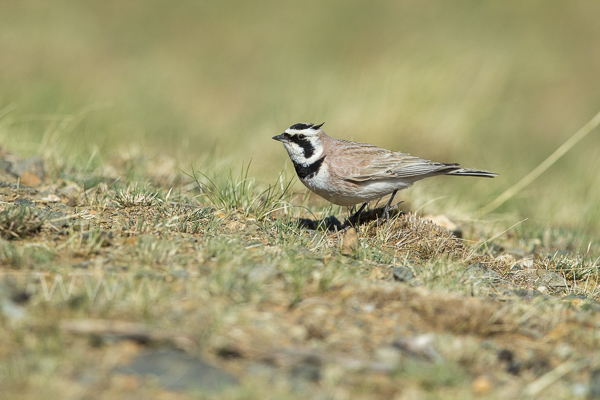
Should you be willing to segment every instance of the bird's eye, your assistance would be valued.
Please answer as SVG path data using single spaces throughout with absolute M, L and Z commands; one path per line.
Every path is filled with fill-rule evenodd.
M 299 140 L 300 138 L 301 140 L 306 138 L 307 137 L 303 134 L 299 134 L 298 136 Z

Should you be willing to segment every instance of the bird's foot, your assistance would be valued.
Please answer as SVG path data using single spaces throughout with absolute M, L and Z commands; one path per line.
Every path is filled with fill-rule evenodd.
M 350 226 L 351 225 L 355 225 L 359 224 L 360 220 L 360 216 L 363 211 L 366 207 L 368 203 L 364 202 L 366 203 L 363 203 L 359 210 L 347 219 L 346 223 Z
M 390 206 L 389 202 L 385 207 L 382 216 L 378 222 L 378 224 L 380 224 L 386 222 L 390 219 L 390 211 L 392 211 L 398 207 L 404 201 L 401 201 L 390 207 Z

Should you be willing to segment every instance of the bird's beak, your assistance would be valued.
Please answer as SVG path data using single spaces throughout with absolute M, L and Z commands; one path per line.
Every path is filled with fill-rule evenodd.
M 289 142 L 288 141 L 286 137 L 285 137 L 283 133 L 279 135 L 277 135 L 272 137 L 272 139 L 285 143 Z

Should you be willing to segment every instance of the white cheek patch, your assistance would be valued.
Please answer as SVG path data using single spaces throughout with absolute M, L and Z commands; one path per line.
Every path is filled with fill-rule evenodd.
M 291 142 L 284 145 L 292 161 L 299 163 L 304 163 L 307 161 L 304 157 L 304 152 L 302 148 L 296 144 Z
M 284 145 L 291 159 L 296 163 L 302 164 L 309 165 L 320 159 L 323 153 L 323 148 L 319 138 L 315 137 L 307 138 L 312 146 L 312 153 L 310 157 L 306 158 L 306 152 L 304 148 L 298 144 L 290 141 Z
M 311 164 L 315 162 L 319 159 L 320 159 L 323 153 L 323 148 L 321 144 L 318 140 L 310 140 L 313 145 L 313 153 L 311 157 L 306 159 L 305 158 L 307 164 Z

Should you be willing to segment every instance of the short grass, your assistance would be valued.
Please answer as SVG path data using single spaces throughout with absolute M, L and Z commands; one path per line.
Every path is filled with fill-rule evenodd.
M 49 210 L 61 210 L 72 217 L 66 225 L 56 226 L 47 221 L 25 235 L 0 241 L 2 324 L 0 339 L 0 384 L 11 398 L 94 396 L 98 398 L 133 396 L 196 398 L 196 394 L 168 392 L 147 381 L 116 374 L 112 370 L 149 346 L 174 346 L 201 357 L 241 378 L 240 385 L 217 395 L 221 398 L 309 398 L 320 397 L 385 398 L 515 398 L 533 393 L 567 399 L 586 389 L 591 373 L 600 366 L 592 354 L 597 345 L 593 330 L 598 321 L 598 244 L 587 237 L 524 222 L 514 227 L 491 220 L 463 221 L 464 240 L 413 213 L 399 214 L 385 225 L 366 220 L 357 229 L 359 238 L 350 254 L 340 254 L 345 233 L 327 224 L 335 215 L 342 223 L 348 213 L 287 191 L 284 179 L 270 185 L 247 179 L 245 163 L 239 178 L 222 169 L 205 172 L 218 192 L 182 173 L 177 187 L 161 186 L 159 176 L 137 174 L 130 183 L 124 162 L 102 167 L 123 173 L 110 184 L 104 179 L 75 197 L 58 193 L 59 184 L 50 184 L 62 202 L 46 204 Z M 105 332 L 104 325 L 128 322 L 144 327 L 143 337 Z M 36 201 L 41 195 L 8 186 L 4 199 L 24 198 Z M 394 279 L 394 266 L 408 267 L 416 278 L 404 283 Z M 542 270 L 554 273 L 564 281 L 546 283 Z M 10 200 L 1 206 L 2 216 L 16 212 Z M 92 326 L 91 332 L 74 329 L 79 322 Z M 562 369 L 569 368 L 565 375 L 545 383 Z M 260 207 L 247 207 L 255 199 L 266 204 Z M 501 354 L 511 354 L 513 364 L 503 361 Z M 91 179 L 82 175 L 77 183 L 82 186 Z
M 43 223 L 43 220 L 26 206 L 12 206 L 14 207 L 9 207 L 0 213 L 0 236 L 5 239 L 18 239 L 40 230 Z
M 368 4 L 356 1 L 231 3 L 142 1 L 87 3 L 70 0 L 29 0 L 0 4 L 0 157 L 3 161 L 41 154 L 47 174 L 37 192 L 1 171 L 0 212 L 0 382 L 3 398 L 211 398 L 208 394 L 167 392 L 152 382 L 115 374 L 113 369 L 149 347 L 178 347 L 239 377 L 240 385 L 212 397 L 235 399 L 397 398 L 585 398 L 599 366 L 597 350 L 600 249 L 599 137 L 597 129 L 492 214 L 479 217 L 476 212 L 530 172 L 599 111 L 600 79 L 598 4 L 586 2 L 547 5 L 541 2 L 381 2 Z M 321 122 L 331 136 L 367 142 L 436 160 L 493 170 L 501 175 L 493 181 L 436 177 L 401 193 L 406 213 L 381 226 L 367 220 L 357 228 L 357 241 L 339 229 L 349 212 L 313 196 L 297 181 L 285 151 L 269 137 L 298 122 Z M 457 221 L 464 233 L 461 240 L 421 217 L 442 212 Z M 415 277 L 406 283 L 394 278 L 394 267 L 406 267 Z M 136 331 L 106 331 L 112 323 Z
M 468 217 L 531 171 L 599 110 L 598 45 L 597 3 L 574 2 L 548 7 L 541 2 L 507 2 L 439 1 L 434 4 L 386 1 L 366 5 L 358 1 L 310 2 L 299 4 L 265 1 L 253 6 L 242 2 L 217 5 L 186 0 L 174 5 L 159 1 L 130 0 L 126 7 L 116 0 L 93 5 L 67 0 L 51 2 L 32 0 L 2 4 L 0 15 L 0 94 L 0 141 L 21 154 L 42 154 L 57 161 L 78 160 L 80 174 L 89 173 L 117 153 L 130 157 L 161 152 L 174 158 L 178 167 L 189 173 L 210 157 L 238 170 L 241 164 L 253 159 L 253 177 L 273 183 L 287 161 L 287 172 L 294 173 L 280 144 L 269 139 L 297 121 L 326 122 L 325 130 L 334 137 L 363 141 L 445 162 L 457 162 L 498 172 L 501 176 L 493 182 L 437 178 L 405 195 L 436 213 L 451 209 Z M 600 226 L 598 136 L 594 133 L 499 210 L 499 219 L 513 213 L 516 220 L 529 218 L 592 233 Z

